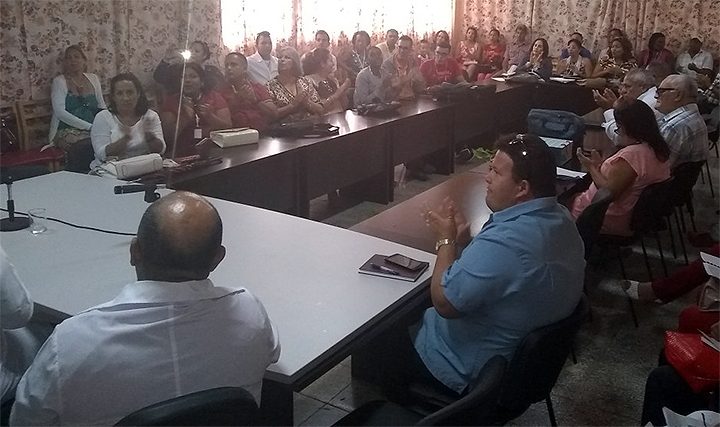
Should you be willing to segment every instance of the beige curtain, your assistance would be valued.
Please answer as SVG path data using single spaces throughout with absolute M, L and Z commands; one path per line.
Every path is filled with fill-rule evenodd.
M 645 48 L 650 35 L 654 32 L 663 32 L 667 37 L 667 47 L 677 55 L 686 49 L 687 40 L 695 36 L 704 41 L 704 48 L 718 57 L 720 50 L 720 0 L 459 0 L 455 18 L 456 32 L 461 34 L 469 26 L 477 26 L 484 36 L 493 27 L 497 28 L 509 38 L 516 23 L 523 23 L 531 27 L 531 38 L 544 37 L 550 42 L 551 54 L 557 54 L 565 45 L 570 33 L 578 31 L 584 35 L 586 46 L 597 54 L 607 46 L 606 34 L 612 28 L 616 27 L 624 30 L 638 52 Z
M 119 72 L 132 71 L 152 90 L 152 72 L 170 44 L 184 49 L 188 33 L 190 41 L 197 39 L 208 42 L 213 53 L 211 63 L 219 65 L 219 57 L 224 51 L 220 30 L 220 0 L 96 0 L 16 0 L 12 1 L 0 1 L 0 47 L 2 54 L 0 69 L 0 103 L 7 104 L 20 100 L 49 98 L 51 79 L 61 71 L 60 59 L 66 47 L 72 44 L 81 44 L 88 59 L 88 71 L 97 74 L 102 80 L 104 92 L 109 90 L 108 81 Z M 191 24 L 188 31 L 188 18 Z

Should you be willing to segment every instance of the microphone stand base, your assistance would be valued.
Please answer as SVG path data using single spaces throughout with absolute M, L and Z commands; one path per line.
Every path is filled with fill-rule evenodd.
M 4 218 L 0 220 L 0 231 L 4 232 L 7 231 L 16 231 L 24 229 L 30 227 L 31 221 L 28 217 L 15 217 L 14 219 L 8 218 Z

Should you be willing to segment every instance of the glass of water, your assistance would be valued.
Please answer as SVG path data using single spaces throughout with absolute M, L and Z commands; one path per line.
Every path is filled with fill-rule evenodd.
M 46 219 L 46 208 L 34 208 L 27 211 L 31 221 L 30 228 L 31 234 L 36 235 L 41 234 L 48 230 L 45 225 Z

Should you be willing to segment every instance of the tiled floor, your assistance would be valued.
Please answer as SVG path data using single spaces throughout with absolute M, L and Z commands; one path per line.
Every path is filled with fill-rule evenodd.
M 662 346 L 663 332 L 676 326 L 678 313 L 687 305 L 693 302 L 693 296 L 688 296 L 665 306 L 635 304 L 640 326 L 634 327 L 625 296 L 615 282 L 620 274 L 616 261 L 592 269 L 589 293 L 593 316 L 592 321 L 583 325 L 576 343 L 577 364 L 568 361 L 552 393 L 554 407 L 559 425 L 639 425 L 646 376 L 656 364 L 659 351 Z M 295 424 L 306 426 L 329 426 L 353 409 L 368 401 L 382 398 L 382 394 L 371 385 L 351 378 L 349 358 L 295 396 Z M 311 216 L 324 222 L 342 227 L 349 227 L 389 207 L 365 202 L 333 215 L 329 214 L 326 200 L 318 199 L 311 204 Z M 717 211 L 720 194 L 711 199 L 708 185 L 698 182 L 695 189 L 696 222 L 699 230 L 706 230 L 718 221 Z M 545 402 L 532 405 L 521 417 L 512 421 L 509 425 L 549 425 Z M 410 181 L 396 191 L 398 203 L 447 179 L 440 175 L 432 175 L 429 182 Z M 644 281 L 647 275 L 638 244 L 626 262 L 629 277 Z M 712 152 L 710 162 L 716 192 L 720 190 L 718 179 L 718 160 Z M 650 249 L 653 266 L 656 276 L 662 274 L 657 250 Z M 681 266 L 682 254 L 679 259 L 669 264 L 670 270 Z M 477 165 L 477 163 L 459 166 L 457 172 L 461 172 Z M 691 258 L 697 258 L 699 252 L 688 245 Z M 666 253 L 668 246 L 666 231 L 663 237 Z

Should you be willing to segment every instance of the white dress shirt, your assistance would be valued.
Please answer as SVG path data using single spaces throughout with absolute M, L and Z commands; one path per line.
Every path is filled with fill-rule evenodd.
M 603 112 L 604 118 L 604 122 L 602 126 L 605 128 L 606 134 L 611 141 L 616 145 L 618 145 L 620 136 L 616 133 L 617 125 L 614 116 L 614 109 L 611 108 Z M 656 100 L 655 96 L 657 87 L 653 86 L 641 94 L 637 99 L 647 104 L 653 111 L 657 120 L 660 120 L 664 115 L 656 109 Z
M 392 57 L 395 51 L 396 52 L 398 48 L 397 43 L 392 52 L 389 48 L 389 47 L 386 40 L 376 45 L 381 51 L 383 56 L 383 60 L 386 60 Z
M 88 425 L 112 425 L 128 414 L 154 403 L 198 391 L 222 386 L 239 386 L 249 391 L 259 404 L 263 374 L 269 364 L 278 360 L 279 350 L 278 336 L 261 303 L 245 289 L 234 290 L 215 286 L 207 279 L 180 283 L 140 281 L 126 285 L 114 300 L 86 310 L 58 325 L 20 382 L 10 420 L 11 425 L 49 425 L 53 424 Z
M 27 291 L 15 272 L 14 266 L 10 263 L 4 250 L 0 247 L 0 324 L 2 331 L 0 331 L 0 396 L 3 402 L 12 396 L 16 386 L 22 376 L 25 366 L 21 366 L 20 355 L 17 351 L 11 352 L 4 331 L 22 328 L 30 321 L 33 313 L 33 304 Z
M 698 69 L 713 69 L 713 59 L 711 53 L 701 50 L 694 56 L 692 56 L 686 51 L 677 56 L 676 67 L 678 72 L 686 74 L 694 79 L 697 75 L 696 71 L 687 69 L 690 63 L 694 63 Z
M 263 85 L 274 78 L 278 75 L 278 60 L 275 56 L 271 55 L 269 60 L 263 59 L 259 53 L 255 52 L 252 56 L 247 57 L 248 65 L 248 72 L 251 79 Z

